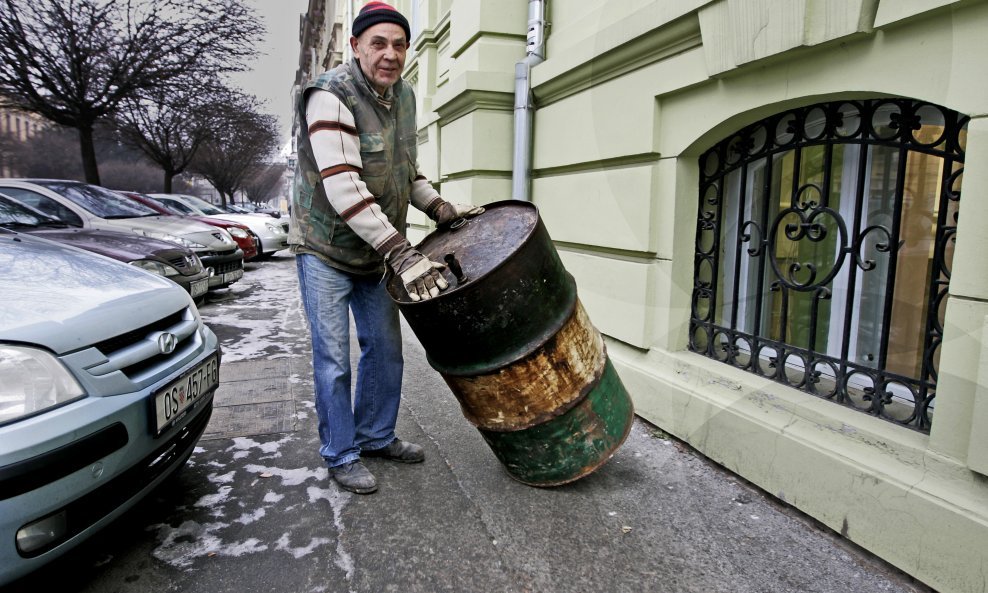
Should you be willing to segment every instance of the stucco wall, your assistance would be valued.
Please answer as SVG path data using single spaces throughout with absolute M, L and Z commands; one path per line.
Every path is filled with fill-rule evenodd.
M 608 337 L 609 351 L 641 414 L 720 463 L 941 591 L 985 591 L 988 568 L 988 355 L 984 346 L 988 328 L 988 199 L 988 75 L 983 56 L 988 54 L 988 2 L 977 0 L 723 0 L 550 2 L 547 60 L 532 70 L 535 99 L 533 198 L 596 326 Z M 698 194 L 697 157 L 705 150 L 742 126 L 795 106 L 836 99 L 899 96 L 930 101 L 970 116 L 964 181 L 933 428 L 929 435 L 884 422 L 686 351 Z M 417 41 L 418 92 L 425 108 L 419 148 L 446 199 L 479 203 L 510 197 L 513 63 L 524 56 L 526 1 L 483 3 L 453 0 L 445 12 L 432 0 L 417 0 L 431 10 L 430 34 Z

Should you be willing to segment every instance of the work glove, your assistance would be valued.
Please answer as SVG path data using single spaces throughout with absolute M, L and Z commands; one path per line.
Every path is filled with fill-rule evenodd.
M 449 202 L 445 202 L 436 210 L 436 222 L 439 227 L 445 227 L 457 220 L 461 218 L 471 218 L 480 214 L 485 211 L 484 207 L 478 206 L 459 204 Z
M 448 287 L 448 283 L 442 276 L 440 272 L 446 265 L 430 260 L 416 250 L 407 242 L 394 248 L 386 257 L 388 264 L 401 280 L 405 289 L 412 301 L 426 300 L 438 296 L 440 292 Z

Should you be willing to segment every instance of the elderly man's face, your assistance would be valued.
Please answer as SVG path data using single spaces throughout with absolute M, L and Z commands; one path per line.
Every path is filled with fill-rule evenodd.
M 404 68 L 408 44 L 403 27 L 393 23 L 378 23 L 364 31 L 359 38 L 351 37 L 350 44 L 366 77 L 377 91 L 382 94 L 398 80 Z

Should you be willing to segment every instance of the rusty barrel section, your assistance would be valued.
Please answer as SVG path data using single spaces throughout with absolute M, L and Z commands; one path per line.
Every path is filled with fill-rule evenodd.
M 424 347 L 431 365 L 440 372 L 458 400 L 465 417 L 476 427 L 511 477 L 534 486 L 552 486 L 580 479 L 605 463 L 627 437 L 634 416 L 631 401 L 607 356 L 603 341 L 577 298 L 575 283 L 563 266 L 534 205 L 508 200 L 489 204 L 484 213 L 456 229 L 435 231 L 416 247 L 434 261 L 451 261 L 447 256 L 454 255 L 459 279 L 448 270 L 444 273 L 451 287 L 434 299 L 412 303 L 398 280 L 392 278 L 387 288 Z
M 491 431 L 512 431 L 524 429 L 558 416 L 574 406 L 601 377 L 606 357 L 602 336 L 592 326 L 584 309 L 577 300 L 573 313 L 560 330 L 532 353 L 517 361 L 485 374 L 462 376 L 445 374 L 444 378 L 459 401 L 465 417 L 479 429 Z

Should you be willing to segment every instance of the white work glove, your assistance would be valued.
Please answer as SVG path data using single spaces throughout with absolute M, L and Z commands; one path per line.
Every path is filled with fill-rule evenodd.
M 459 204 L 449 202 L 445 202 L 436 210 L 436 221 L 439 227 L 444 227 L 461 218 L 471 218 L 480 214 L 485 211 L 484 207 L 478 206 Z
M 405 243 L 393 249 L 386 257 L 388 264 L 401 280 L 405 289 L 412 301 L 426 300 L 438 296 L 440 292 L 448 288 L 448 284 L 439 271 L 445 268 L 444 264 L 432 261 L 411 247 L 409 243 Z

